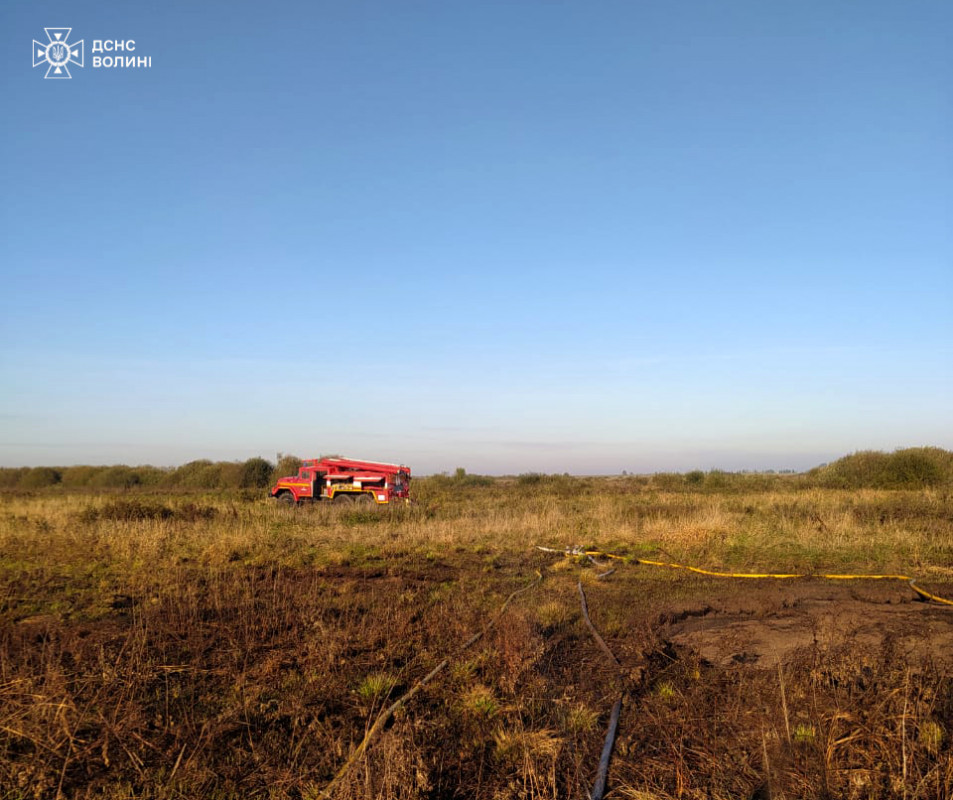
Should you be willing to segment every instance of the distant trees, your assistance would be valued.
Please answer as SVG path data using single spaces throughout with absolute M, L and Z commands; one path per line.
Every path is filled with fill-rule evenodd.
M 787 470 L 756 473 L 694 470 L 684 473 L 662 473 L 638 477 L 639 486 L 663 491 L 694 492 L 766 491 L 785 488 L 876 489 L 912 490 L 939 487 L 953 487 L 953 452 L 932 447 L 902 449 L 889 453 L 877 451 L 859 451 L 801 474 L 792 474 Z M 51 488 L 121 490 L 156 488 L 215 491 L 232 489 L 259 490 L 269 487 L 277 478 L 297 474 L 302 462 L 297 456 L 280 454 L 277 465 L 259 456 L 241 462 L 194 460 L 176 468 L 160 468 L 152 466 L 93 466 L 0 468 L 0 490 L 42 490 Z M 579 479 L 564 475 L 525 473 L 514 478 L 523 489 L 569 492 L 580 491 Z M 448 489 L 491 487 L 497 482 L 493 477 L 469 473 L 459 466 L 454 472 L 435 475 L 427 480 L 434 489 Z M 629 476 L 619 486 L 633 488 L 636 476 Z
M 77 488 L 89 486 L 92 479 L 107 468 L 85 465 L 66 467 L 62 470 L 61 480 L 63 486 L 70 488 Z
M 442 488 L 483 487 L 492 486 L 495 482 L 494 478 L 490 476 L 480 475 L 467 473 L 466 469 L 462 467 L 457 467 L 453 474 L 441 473 L 433 475 L 428 479 L 435 487 Z
M 127 489 L 138 486 L 143 482 L 139 473 L 131 467 L 118 465 L 101 470 L 90 476 L 86 485 L 98 488 L 120 488 Z
M 199 459 L 185 464 L 172 471 L 167 482 L 170 485 L 185 488 L 193 488 L 210 489 L 219 488 L 219 481 L 221 466 L 207 459 Z
M 21 476 L 18 482 L 18 487 L 28 489 L 37 489 L 55 485 L 61 481 L 61 474 L 59 470 L 49 467 L 36 467 L 29 470 Z
M 953 485 L 953 452 L 939 448 L 923 447 L 902 449 L 889 453 L 878 451 L 860 451 L 801 474 L 788 470 L 772 470 L 758 473 L 692 470 L 686 473 L 657 473 L 650 478 L 652 485 L 664 491 L 766 491 L 779 488 L 881 489 L 913 490 Z
M 0 489 L 14 489 L 35 490 L 58 486 L 68 489 L 92 488 L 125 490 L 148 487 L 191 490 L 260 489 L 269 487 L 277 475 L 295 474 L 301 463 L 300 459 L 291 455 L 283 457 L 277 466 L 262 457 L 250 458 L 243 462 L 216 462 L 206 459 L 195 460 L 176 468 L 160 468 L 146 465 L 133 467 L 125 465 L 100 466 L 84 465 L 66 467 L 0 468 Z
M 18 487 L 21 479 L 25 475 L 31 470 L 27 467 L 21 467 L 19 468 L 0 468 L 0 489 L 9 489 Z

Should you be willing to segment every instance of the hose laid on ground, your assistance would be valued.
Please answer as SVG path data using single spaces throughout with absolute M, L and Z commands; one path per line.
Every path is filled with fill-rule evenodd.
M 950 606 L 953 606 L 953 601 L 928 592 L 917 586 L 914 579 L 909 579 L 908 583 L 913 590 L 919 595 L 926 600 L 931 600 L 938 603 Z
M 589 616 L 586 596 L 583 589 L 581 581 L 578 584 L 578 589 L 581 601 L 581 605 L 583 617 L 589 629 L 600 648 L 613 663 L 618 670 L 621 670 L 621 665 L 593 624 Z
M 609 762 L 613 748 L 624 695 L 620 695 L 612 709 L 608 728 L 596 776 L 589 800 L 602 800 L 607 779 Z M 582 614 L 585 622 L 600 648 L 613 663 L 621 675 L 621 664 L 606 643 L 590 619 L 586 596 L 580 579 L 578 583 Z
M 638 564 L 684 570 L 707 576 L 742 579 L 796 579 L 819 578 L 829 580 L 901 580 L 907 582 L 914 591 L 924 599 L 953 607 L 953 601 L 928 592 L 916 585 L 916 579 L 909 576 L 896 574 L 844 574 L 824 573 L 820 574 L 798 573 L 748 573 L 720 572 L 682 564 L 631 557 L 595 550 L 587 550 L 579 548 L 570 548 L 560 549 L 538 546 L 537 550 L 571 556 L 603 557 Z
M 591 794 L 591 800 L 602 800 L 608 775 L 608 768 L 614 744 L 623 699 L 620 695 L 612 709 L 607 733 L 600 759 L 598 770 Z
M 400 698 L 381 712 L 362 740 L 319 796 L 323 798 L 329 797 L 332 790 L 351 768 L 366 752 L 373 738 L 394 713 L 407 703 L 418 691 L 447 666 L 454 657 L 458 656 L 483 637 L 499 620 L 513 599 L 537 587 L 541 582 L 543 577 L 541 572 L 537 571 L 537 577 L 532 583 L 511 593 L 506 599 L 497 612 L 481 630 L 472 636 L 451 654 L 444 659 Z

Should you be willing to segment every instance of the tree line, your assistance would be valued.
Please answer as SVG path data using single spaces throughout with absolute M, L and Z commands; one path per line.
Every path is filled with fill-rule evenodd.
M 0 489 L 39 489 L 58 486 L 67 488 L 120 489 L 146 488 L 167 489 L 261 489 L 272 485 L 278 477 L 295 474 L 302 462 L 298 457 L 284 455 L 277 464 L 260 457 L 254 457 L 243 461 L 226 461 L 196 460 L 175 468 L 156 467 L 151 465 L 135 466 L 120 465 L 100 466 L 85 465 L 62 467 L 49 466 L 10 468 L 0 468 Z
M 860 451 L 799 474 L 728 472 L 716 469 L 626 477 L 625 481 L 655 490 L 696 492 L 765 491 L 784 487 L 846 489 L 898 489 L 953 488 L 953 452 L 934 447 L 903 448 L 890 453 L 879 451 Z M 146 466 L 92 466 L 0 468 L 0 489 L 33 490 L 59 486 L 64 488 L 119 489 L 151 488 L 175 490 L 262 489 L 273 485 L 279 476 L 295 475 L 302 461 L 295 456 L 287 454 L 274 463 L 260 457 L 250 458 L 243 462 L 198 460 L 173 468 Z M 500 480 L 491 476 L 471 474 L 459 467 L 454 473 L 433 475 L 428 480 L 433 487 L 451 489 L 488 487 Z M 555 475 L 528 473 L 515 477 L 521 487 L 577 490 L 576 479 L 567 474 Z

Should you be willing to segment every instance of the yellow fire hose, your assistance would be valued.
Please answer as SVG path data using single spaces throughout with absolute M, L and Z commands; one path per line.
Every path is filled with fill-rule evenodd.
M 715 577 L 743 579 L 796 579 L 819 578 L 829 580 L 899 580 L 907 582 L 914 591 L 923 598 L 940 604 L 953 606 L 953 601 L 931 593 L 917 586 L 914 578 L 905 575 L 887 574 L 845 574 L 823 573 L 819 574 L 799 573 L 750 573 L 720 572 L 682 564 L 630 557 L 596 550 L 585 550 L 578 548 L 560 549 L 541 547 L 537 546 L 539 550 L 571 556 L 579 556 L 600 557 L 644 565 L 684 570 L 698 574 Z

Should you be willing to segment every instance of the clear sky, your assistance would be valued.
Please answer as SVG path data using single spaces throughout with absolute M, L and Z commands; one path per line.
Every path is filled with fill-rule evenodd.
M 229 2 L 94 0 L 3 0 L 0 23 L 0 464 L 153 463 L 331 452 L 408 463 L 417 471 L 617 473 L 623 470 L 806 468 L 856 450 L 953 443 L 953 3 L 933 1 L 593 0 L 396 0 Z M 70 42 L 85 41 L 84 67 L 70 66 L 71 80 L 44 79 L 48 64 L 33 67 L 26 49 L 50 27 L 71 27 Z M 94 69 L 93 39 L 133 39 L 150 68 Z

